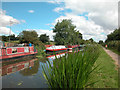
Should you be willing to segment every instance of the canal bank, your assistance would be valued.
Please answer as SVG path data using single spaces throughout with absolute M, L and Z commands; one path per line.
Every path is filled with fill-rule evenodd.
M 103 49 L 100 45 L 99 49 L 100 47 L 100 52 L 101 52 L 99 57 L 96 62 L 95 65 L 99 65 L 99 66 L 91 75 L 92 78 L 91 78 L 90 82 L 95 80 L 98 82 L 96 83 L 90 87 L 93 88 L 111 88 L 118 89 L 118 78 L 119 80 L 118 73 L 118 69 L 116 69 L 116 65 L 114 64 L 115 62 Z

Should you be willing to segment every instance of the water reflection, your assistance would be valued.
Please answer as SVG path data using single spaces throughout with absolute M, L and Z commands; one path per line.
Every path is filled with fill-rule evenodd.
M 25 69 L 34 67 L 34 61 L 38 60 L 36 59 L 32 59 L 34 60 L 12 60 L 4 62 L 1 62 L 2 66 L 1 64 L 0 71 L 0 75 L 2 76 L 7 75 L 13 73 L 15 73 L 17 71 L 24 70 Z M 31 71 L 31 73 L 32 73 L 32 72 Z M 37 72 L 36 71 L 36 73 L 37 73 Z
M 2 67 L 0 67 L 2 78 L 2 87 L 5 88 L 46 88 L 49 86 L 46 83 L 46 81 L 43 76 L 42 73 L 42 66 L 40 65 L 45 65 L 47 64 L 43 61 L 42 63 L 39 59 L 38 61 L 38 58 L 33 58 L 35 59 L 30 60 L 30 58 L 26 58 L 26 59 L 21 58 L 18 60 L 11 60 L 4 62 L 1 63 L 3 64 Z
M 30 67 L 28 68 L 23 69 L 25 70 L 20 71 L 20 75 L 21 74 L 25 76 L 35 75 L 38 71 L 39 66 L 39 62 L 38 59 L 35 63 L 34 61 L 36 60 L 31 60 L 30 62 L 25 64 L 26 67 Z

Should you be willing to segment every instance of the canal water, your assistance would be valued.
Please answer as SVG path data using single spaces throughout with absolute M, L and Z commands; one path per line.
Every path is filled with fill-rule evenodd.
M 29 56 L 25 57 L 12 60 L 8 60 L 6 61 L 0 62 L 0 76 L 2 76 L 2 78 L 1 77 L 0 79 L 2 79 L 2 84 L 2 88 L 48 88 L 47 82 L 46 81 L 42 73 L 43 72 L 42 69 L 42 65 L 48 65 L 48 62 L 47 61 L 49 60 L 51 64 L 52 64 L 55 58 L 56 57 L 52 55 L 52 58 L 51 56 L 44 59 L 40 59 L 35 57 L 36 56 Z M 57 58 L 59 58 L 63 56 L 65 56 L 66 51 L 65 53 L 57 54 L 56 55 Z
M 0 72 L 2 73 L 0 73 L 2 77 L 2 88 L 48 88 L 48 86 L 45 79 L 44 78 L 42 74 L 42 65 L 47 65 L 47 60 L 41 60 L 37 58 L 33 58 L 29 57 L 31 58 L 24 58 L 12 60 L 7 61 L 3 62 L 1 66 L 0 67 Z M 50 59 L 50 62 L 54 61 Z

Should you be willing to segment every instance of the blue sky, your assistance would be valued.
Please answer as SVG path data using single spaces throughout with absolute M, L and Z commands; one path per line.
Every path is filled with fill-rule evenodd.
M 63 11 L 59 13 L 58 13 L 53 10 L 57 7 L 63 7 L 64 5 L 64 3 L 60 4 L 54 4 L 46 2 L 4 2 L 2 8 L 2 9 L 6 11 L 6 15 L 12 16 L 14 18 L 18 20 L 25 20 L 25 23 L 21 23 L 21 24 L 14 25 L 11 27 L 14 33 L 18 35 L 20 31 L 21 32 L 22 30 L 29 29 L 40 29 L 51 30 L 53 29 L 49 27 L 53 27 L 53 25 L 47 25 L 53 23 L 55 19 L 63 15 L 64 16 L 65 14 L 63 13 L 71 12 L 71 10 L 69 9 Z M 86 12 L 82 14 L 79 15 L 81 16 L 83 16 L 87 19 L 89 18 L 86 16 L 85 15 L 88 13 Z M 35 12 L 31 13 L 28 11 L 31 10 Z
M 27 21 L 24 23 L 20 23 L 22 24 L 15 25 L 11 27 L 14 33 L 15 32 L 17 35 L 19 30 L 20 32 L 25 29 L 42 29 L 51 30 L 50 26 L 46 25 L 47 24 L 54 22 L 54 20 L 62 14 L 63 15 L 65 14 L 63 13 L 60 14 L 52 10 L 55 10 L 53 9 L 59 6 L 58 4 L 54 4 L 43 2 L 5 2 L 7 3 L 3 3 L 3 8 L 1 9 L 6 10 L 6 14 L 13 17 L 18 20 L 23 20 Z M 34 13 L 27 12 L 30 10 L 34 10 Z
M 64 2 L 61 2 L 61 0 L 48 0 L 45 2 L 33 2 L 33 0 L 31 0 L 32 2 L 23 2 L 4 2 L 9 0 L 2 0 L 4 1 L 2 4 L 2 9 L 0 9 L 0 22 L 1 20 L 0 27 L 0 35 L 9 35 L 10 27 L 9 28 L 10 22 L 11 18 L 12 19 L 14 23 L 18 23 L 20 24 L 15 24 L 11 26 L 12 34 L 13 32 L 16 36 L 17 35 L 24 30 L 34 30 L 40 35 L 44 33 L 45 33 L 50 36 L 51 41 L 53 39 L 54 34 L 52 29 L 59 19 L 59 21 L 60 21 L 64 19 L 72 19 L 72 22 L 75 26 L 76 24 L 76 29 L 83 35 L 83 39 L 88 39 L 93 38 L 95 41 L 104 40 L 106 39 L 108 34 L 114 31 L 117 27 L 117 23 L 118 17 L 117 18 L 118 13 L 117 8 L 117 4 L 118 0 L 111 0 L 111 2 L 110 2 L 107 0 L 102 1 L 100 0 L 94 1 L 96 0 L 84 0 L 86 1 L 80 0 L 68 0 L 70 1 L 64 0 Z M 15 0 L 11 0 L 11 1 L 15 1 Z M 17 1 L 21 1 L 19 0 L 17 0 Z

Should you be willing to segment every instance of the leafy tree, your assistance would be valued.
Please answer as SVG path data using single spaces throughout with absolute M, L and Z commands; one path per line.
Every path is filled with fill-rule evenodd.
M 19 39 L 16 37 L 15 38 L 15 34 L 11 34 L 13 35 L 8 36 L 8 39 L 10 36 L 10 40 L 14 41 Z
M 9 37 L 11 41 L 19 40 L 18 39 L 18 37 L 15 37 L 15 34 L 13 34 L 9 36 L 2 35 L 2 41 L 9 41 Z
M 89 40 L 89 41 L 93 42 L 94 41 L 91 37 Z
M 108 46 L 110 48 L 114 49 L 119 52 L 120 52 L 120 28 L 116 29 L 111 33 L 107 35 L 107 38 L 105 42 Z
M 2 37 L 2 41 L 8 41 L 8 39 L 9 41 L 8 36 L 3 35 Z
M 120 28 L 113 31 L 113 32 L 107 35 L 107 38 L 105 42 L 107 42 L 115 40 L 120 40 Z
M 103 40 L 101 40 L 97 43 L 99 44 L 103 44 Z
M 49 42 L 49 36 L 48 36 L 45 34 L 41 34 L 39 38 L 39 40 L 43 42 L 44 43 Z
M 19 36 L 20 43 L 29 43 L 30 42 L 36 45 L 40 44 L 39 43 L 39 40 L 37 32 L 33 30 L 34 31 L 21 31 L 23 32 L 19 33 L 18 38 Z
M 70 44 L 75 44 L 79 43 L 82 38 L 82 34 L 79 32 L 75 30 L 76 26 L 72 24 L 72 21 L 68 19 L 69 20 L 65 19 L 63 20 L 61 21 L 63 22 L 60 22 L 58 21 L 53 30 L 54 33 L 56 33 L 55 37 L 54 35 L 54 40 L 56 43 L 57 44 L 63 45 Z

